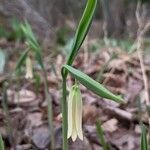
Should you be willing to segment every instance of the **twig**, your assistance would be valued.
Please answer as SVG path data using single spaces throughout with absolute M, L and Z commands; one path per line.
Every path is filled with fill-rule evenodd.
M 146 106 L 150 106 L 150 102 L 148 88 L 148 79 L 146 73 L 146 71 L 143 58 L 142 52 L 143 48 L 142 49 L 143 43 L 143 37 L 145 33 L 149 30 L 150 26 L 150 21 L 148 21 L 145 25 L 144 23 L 143 19 L 144 21 L 144 19 L 142 15 L 141 13 L 140 15 L 141 2 L 139 1 L 137 5 L 136 14 L 137 21 L 138 25 L 139 26 L 137 36 L 138 34 L 137 41 L 137 52 L 140 62 L 141 69 L 143 78 L 145 93 L 145 100 Z M 149 125 L 150 127 L 150 118 L 148 115 L 148 119 Z

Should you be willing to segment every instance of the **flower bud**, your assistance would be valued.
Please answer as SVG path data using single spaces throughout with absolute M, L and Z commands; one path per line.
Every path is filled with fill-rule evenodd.
M 26 73 L 25 77 L 26 79 L 33 78 L 33 71 L 32 66 L 32 62 L 30 57 L 27 57 L 26 60 Z
M 67 137 L 69 138 L 71 137 L 73 141 L 75 141 L 77 137 L 78 136 L 82 141 L 83 139 L 82 122 L 82 99 L 80 90 L 78 85 L 76 84 L 73 86 L 72 87 L 69 95 L 68 104 L 68 130 Z

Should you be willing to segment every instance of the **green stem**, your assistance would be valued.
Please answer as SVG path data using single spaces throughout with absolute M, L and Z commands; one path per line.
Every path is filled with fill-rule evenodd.
M 63 150 L 68 150 L 68 146 L 67 133 L 67 129 L 68 129 L 67 125 L 68 127 L 67 122 L 67 97 L 66 82 L 66 76 L 63 76 L 63 84 L 62 82 L 63 86 L 62 84 L 63 89 L 63 93 L 62 97 L 63 95 L 61 103 L 62 107 L 62 113 L 63 119 L 62 124 L 63 138 Z
M 103 148 L 103 150 L 109 150 L 109 148 L 105 140 L 105 139 L 102 127 L 101 128 L 101 123 L 99 123 L 98 119 L 96 122 L 96 126 L 99 139 L 101 144 L 102 144 Z
M 53 112 L 52 103 L 52 99 L 48 89 L 48 84 L 46 71 L 44 70 L 43 69 L 44 75 L 44 80 L 45 92 L 45 96 L 47 100 L 48 104 L 48 123 L 50 127 L 51 139 L 51 149 L 54 150 L 55 146 L 55 138 L 54 134 L 53 119 Z

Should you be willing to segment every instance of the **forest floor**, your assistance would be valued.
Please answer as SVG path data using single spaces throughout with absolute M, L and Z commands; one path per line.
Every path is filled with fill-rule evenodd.
M 127 50 L 123 50 L 121 46 L 115 45 L 101 46 L 101 41 L 97 39 L 86 39 L 74 63 L 74 67 L 79 69 L 94 79 L 101 83 L 115 94 L 119 94 L 123 96 L 125 104 L 119 104 L 96 96 L 84 87 L 80 85 L 84 105 L 83 108 L 83 125 L 84 139 L 83 141 L 77 140 L 73 143 L 70 139 L 69 144 L 71 150 L 98 150 L 102 149 L 102 145 L 100 144 L 95 125 L 96 120 L 99 120 L 103 129 L 106 141 L 109 145 L 111 150 L 136 150 L 140 149 L 140 144 L 141 128 L 140 124 L 141 120 L 145 125 L 148 125 L 147 118 L 148 117 L 146 111 L 143 78 L 139 59 L 136 51 L 131 53 Z M 15 69 L 16 63 L 25 46 L 24 44 L 17 44 L 2 38 L 0 40 L 0 48 L 7 54 L 5 70 L 0 77 L 0 133 L 1 133 L 5 143 L 6 149 L 11 150 L 15 147 L 18 150 L 29 150 L 33 149 L 38 150 L 38 149 L 45 150 L 50 148 L 50 137 L 51 133 L 49 129 L 47 115 L 47 103 L 44 92 L 43 76 L 39 67 L 33 59 L 34 67 L 34 73 L 40 76 L 39 84 L 33 79 L 25 80 L 25 74 L 19 77 L 13 76 L 12 73 Z M 63 47 L 60 48 L 56 48 L 57 54 L 53 54 L 47 51 L 43 54 L 44 62 L 46 68 L 48 79 L 49 91 L 52 97 L 54 114 L 53 123 L 55 127 L 56 149 L 62 149 L 62 134 L 61 130 L 62 120 L 60 101 L 62 92 L 61 85 L 62 80 L 60 71 L 62 66 L 65 62 L 66 55 Z M 148 79 L 150 76 L 150 54 L 147 50 L 144 54 L 144 64 Z M 7 103 L 3 103 L 3 91 L 2 86 L 5 81 L 8 82 L 7 97 Z M 73 79 L 70 76 L 67 81 L 68 91 L 73 83 Z M 150 85 L 150 79 L 147 85 Z

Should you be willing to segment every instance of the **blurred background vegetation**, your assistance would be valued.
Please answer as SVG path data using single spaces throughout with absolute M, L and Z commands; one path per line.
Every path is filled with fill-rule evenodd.
M 86 0 L 75 0 L 77 1 L 71 0 L 31 0 L 12 0 L 14 1 L 6 0 L 1 0 L 0 3 L 0 36 L 2 36 L 1 34 L 6 34 L 8 37 L 8 33 L 4 32 L 4 30 L 8 31 L 12 26 L 14 30 L 14 25 L 11 24 L 13 17 L 20 21 L 27 20 L 29 21 L 37 35 L 41 39 L 48 39 L 55 40 L 57 35 L 65 36 L 67 32 L 75 30 L 75 26 L 78 22 L 84 8 Z M 113 37 L 117 38 L 124 37 L 129 37 L 134 38 L 136 37 L 137 29 L 138 28 L 135 13 L 137 2 L 137 0 L 99 0 L 97 11 L 95 17 L 95 22 L 93 23 L 93 27 L 92 31 L 93 35 L 99 38 L 103 37 L 104 33 L 104 30 L 106 30 L 109 37 Z M 149 0 L 142 0 L 143 5 L 142 8 L 144 12 L 145 18 L 146 20 L 149 19 L 150 9 L 150 4 Z

